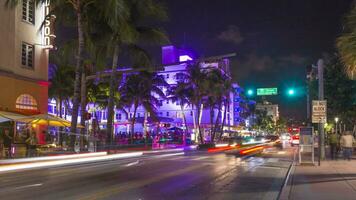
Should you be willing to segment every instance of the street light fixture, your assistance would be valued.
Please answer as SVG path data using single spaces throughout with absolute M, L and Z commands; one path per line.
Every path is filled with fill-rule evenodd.
M 338 123 L 339 119 L 338 117 L 335 117 L 335 122 Z
M 252 96 L 254 92 L 253 91 L 252 89 L 248 89 L 247 94 L 248 96 Z
M 336 116 L 334 120 L 335 120 L 335 133 L 337 134 L 338 133 L 337 130 L 337 125 L 339 124 L 337 124 L 339 120 L 338 116 L 337 118 Z

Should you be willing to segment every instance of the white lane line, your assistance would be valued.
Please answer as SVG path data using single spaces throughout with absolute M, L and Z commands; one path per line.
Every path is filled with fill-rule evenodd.
M 190 159 L 196 161 L 205 159 L 210 158 L 206 156 L 204 157 L 200 157 L 192 159 Z
M 269 158 L 265 161 L 268 162 L 278 162 L 280 160 L 277 158 Z
M 284 167 L 272 166 L 265 166 L 261 165 L 263 166 L 258 166 L 258 168 L 262 168 L 271 169 L 276 169 L 277 170 L 284 169 Z
M 184 152 L 180 152 L 182 153 L 176 153 L 168 154 L 160 155 L 152 156 L 155 158 L 160 158 L 174 156 L 180 155 L 184 155 Z
M 34 187 L 38 187 L 44 185 L 41 183 L 36 183 L 38 184 L 34 184 L 22 186 L 17 187 L 13 188 L 16 189 L 14 190 L 27 188 Z
M 127 167 L 139 164 L 139 160 L 137 160 L 137 161 L 129 163 L 125 165 Z

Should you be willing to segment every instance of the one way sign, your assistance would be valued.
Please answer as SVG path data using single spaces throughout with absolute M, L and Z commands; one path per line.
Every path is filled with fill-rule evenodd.
M 326 123 L 326 122 L 327 114 L 326 116 L 327 102 L 325 101 L 317 101 L 313 100 L 312 103 L 312 123 Z

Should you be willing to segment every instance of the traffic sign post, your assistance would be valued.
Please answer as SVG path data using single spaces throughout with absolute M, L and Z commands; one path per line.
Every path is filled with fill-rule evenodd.
M 319 125 L 318 146 L 319 146 L 318 165 L 320 166 L 322 158 L 323 160 L 325 155 L 324 146 L 324 123 L 326 123 L 327 115 L 326 116 L 327 105 L 327 101 L 323 100 L 318 100 L 320 101 L 312 101 L 312 123 L 318 123 Z
M 312 123 L 326 123 L 327 116 L 326 113 L 327 105 L 327 101 L 323 100 L 324 101 L 312 101 Z

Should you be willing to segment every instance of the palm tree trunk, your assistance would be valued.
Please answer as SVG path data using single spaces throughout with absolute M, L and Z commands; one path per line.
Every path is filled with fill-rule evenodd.
M 222 102 L 219 103 L 217 118 L 216 118 L 214 127 L 213 131 L 212 142 L 214 142 L 216 133 L 218 126 L 219 121 L 221 114 Z
M 133 142 L 134 128 L 135 123 L 136 119 L 136 113 L 137 111 L 138 105 L 136 102 L 134 105 L 134 111 L 132 119 L 131 128 L 131 133 L 130 138 L 132 144 Z
M 81 126 L 85 127 L 86 116 L 87 112 L 86 110 L 87 100 L 86 102 L 87 98 L 86 83 L 86 77 L 84 69 L 82 72 L 81 81 L 81 117 Z M 83 129 L 80 129 L 80 149 L 83 149 L 84 147 L 84 142 L 85 128 L 81 128 Z
M 226 100 L 224 104 L 224 107 L 225 105 L 224 111 L 222 124 L 219 137 L 219 140 L 221 140 L 223 133 L 223 129 L 225 125 L 226 121 L 226 118 L 228 106 L 228 102 Z
M 62 118 L 63 112 L 62 114 L 63 106 L 63 100 L 61 96 L 58 98 L 59 102 L 59 110 L 60 108 L 59 113 L 59 117 Z M 58 139 L 58 144 L 62 145 L 63 139 L 62 135 L 63 127 L 61 127 L 59 128 Z
M 210 134 L 211 140 L 211 142 L 213 138 L 212 138 L 214 130 L 214 107 L 212 106 L 210 106 L 210 128 L 211 126 L 210 130 Z
M 197 118 L 196 116 L 197 120 L 197 124 L 196 122 L 197 126 L 197 129 L 200 139 L 201 144 L 204 144 L 204 140 L 202 132 L 200 128 L 200 116 L 202 111 L 201 106 L 202 106 L 201 103 L 199 103 L 196 105 L 197 111 Z
M 56 100 L 56 115 L 58 118 L 59 114 L 59 98 L 54 99 Z
M 73 104 L 72 115 L 71 126 L 71 130 L 70 128 L 71 133 L 76 133 L 77 127 L 77 122 L 79 106 L 80 94 L 80 89 L 81 81 L 80 79 L 83 66 L 82 67 L 83 62 L 84 46 L 84 39 L 83 24 L 81 12 L 80 10 L 77 10 L 77 17 L 78 45 L 78 53 L 76 62 L 75 75 L 74 87 Z M 73 134 L 71 137 L 70 146 L 70 148 L 74 149 L 75 140 L 77 136 Z M 78 9 L 80 9 L 80 0 L 77 0 Z
M 149 112 L 145 111 L 144 115 L 143 128 L 143 132 L 144 130 L 143 135 L 145 139 L 145 146 L 147 146 L 147 123 L 148 113 Z
M 108 103 L 107 111 L 108 109 L 107 124 L 107 139 L 108 144 L 111 144 L 113 140 L 113 121 L 115 111 L 114 108 L 114 98 L 115 92 L 117 89 L 116 87 L 117 83 L 116 78 L 116 74 L 118 63 L 119 50 L 119 46 L 117 45 L 115 45 L 114 53 L 113 57 L 112 68 L 112 72 L 110 78 L 110 87 Z
M 184 110 L 184 105 L 182 104 L 180 105 L 183 119 L 183 123 L 185 124 L 185 130 L 183 134 L 183 144 L 185 147 L 186 143 L 186 137 L 188 134 L 188 126 L 187 124 L 185 115 Z

